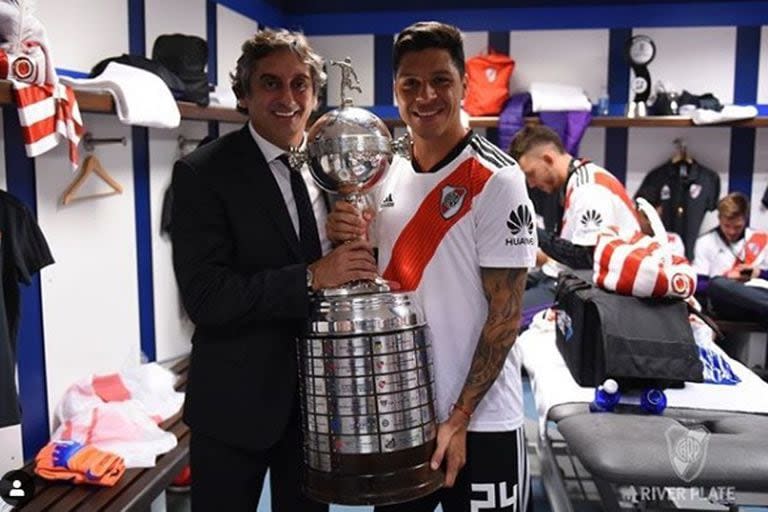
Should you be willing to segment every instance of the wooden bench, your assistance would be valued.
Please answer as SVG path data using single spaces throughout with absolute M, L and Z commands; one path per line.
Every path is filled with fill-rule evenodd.
M 76 485 L 62 481 L 50 481 L 41 478 L 33 474 L 34 462 L 27 465 L 22 469 L 33 476 L 35 483 L 35 494 L 31 501 L 17 510 L 28 512 L 46 511 L 50 512 L 73 511 L 140 511 L 149 510 L 151 504 L 168 486 L 189 460 L 189 429 L 181 420 L 181 411 L 160 425 L 164 429 L 173 433 L 178 438 L 178 445 L 171 451 L 158 457 L 154 468 L 129 468 L 114 487 L 103 487 L 87 485 Z M 176 390 L 183 390 L 186 384 L 190 358 L 186 357 L 169 368 L 180 377 L 176 385 Z

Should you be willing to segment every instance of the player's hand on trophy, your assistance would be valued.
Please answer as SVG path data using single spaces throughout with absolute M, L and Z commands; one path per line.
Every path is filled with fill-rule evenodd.
M 337 247 L 324 257 L 309 265 L 309 268 L 312 272 L 312 288 L 315 292 L 320 289 L 337 287 L 352 281 L 376 279 L 377 273 L 377 268 L 370 244 L 363 240 L 357 240 Z
M 332 210 L 328 215 L 326 222 L 326 233 L 329 239 L 332 243 L 337 244 L 360 239 L 367 239 L 368 227 L 374 215 L 372 209 L 366 209 L 361 213 L 356 206 L 345 200 L 340 200 L 335 202 Z
M 453 487 L 458 473 L 465 464 L 466 460 L 466 445 L 467 423 L 461 419 L 452 415 L 447 421 L 439 424 L 438 427 L 436 448 L 431 460 L 431 468 L 436 471 L 445 461 L 445 487 Z

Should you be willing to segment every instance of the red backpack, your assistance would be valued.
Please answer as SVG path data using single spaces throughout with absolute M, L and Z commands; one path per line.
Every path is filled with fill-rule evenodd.
M 478 55 L 466 60 L 466 71 L 468 78 L 468 90 L 463 106 L 464 110 L 471 115 L 475 116 L 486 115 L 498 115 L 509 97 L 509 81 L 515 66 L 515 61 L 507 55 L 492 52 L 485 55 Z

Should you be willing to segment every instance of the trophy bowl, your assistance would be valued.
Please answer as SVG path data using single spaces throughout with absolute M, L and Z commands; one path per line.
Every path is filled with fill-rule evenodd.
M 326 113 L 317 120 L 308 133 L 307 153 L 310 172 L 318 185 L 327 191 L 346 195 L 364 193 L 380 181 L 391 164 L 394 154 L 391 134 L 381 119 L 364 109 L 351 106 L 346 106 Z

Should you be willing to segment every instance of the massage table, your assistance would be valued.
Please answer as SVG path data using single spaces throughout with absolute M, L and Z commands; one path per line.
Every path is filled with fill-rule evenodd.
M 706 489 L 727 487 L 736 489 L 736 501 L 741 504 L 740 496 L 755 497 L 754 493 L 768 493 L 768 384 L 739 362 L 729 357 L 713 344 L 741 380 L 739 384 L 686 383 L 682 389 L 666 389 L 667 407 L 662 415 L 651 415 L 639 409 L 640 392 L 623 393 L 620 405 L 612 413 L 589 413 L 589 403 L 594 399 L 594 388 L 579 386 L 572 377 L 555 343 L 555 322 L 547 311 L 535 318 L 530 328 L 519 336 L 514 348 L 530 378 L 538 416 L 537 450 L 541 461 L 542 479 L 554 512 L 573 511 L 552 447 L 552 429 L 547 427 L 554 422 L 568 450 L 591 474 L 606 510 L 617 511 L 621 509 L 617 493 L 628 500 L 627 491 L 648 493 L 656 488 L 656 495 L 645 494 L 639 498 L 665 496 L 659 489 L 699 489 L 707 493 Z M 692 447 L 697 450 L 673 454 L 671 447 Z M 666 497 L 675 497 L 668 490 Z

